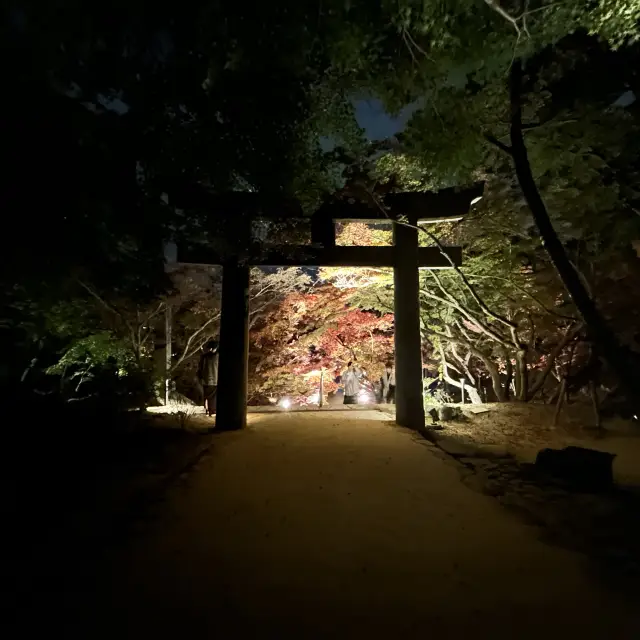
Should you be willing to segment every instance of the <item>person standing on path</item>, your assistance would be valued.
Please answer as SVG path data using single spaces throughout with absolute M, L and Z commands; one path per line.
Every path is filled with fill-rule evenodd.
M 359 372 L 352 362 L 349 362 L 347 369 L 343 375 L 342 378 L 344 385 L 344 404 L 357 404 L 360 387 Z
M 218 344 L 215 340 L 211 340 L 206 344 L 200 359 L 198 370 L 198 379 L 203 388 L 204 398 L 204 406 L 205 412 L 208 416 L 212 416 L 216 411 L 216 400 L 218 380 Z
M 395 404 L 395 391 L 396 387 L 395 372 L 395 368 L 391 363 L 387 363 L 382 376 L 383 390 L 383 401 L 388 404 Z

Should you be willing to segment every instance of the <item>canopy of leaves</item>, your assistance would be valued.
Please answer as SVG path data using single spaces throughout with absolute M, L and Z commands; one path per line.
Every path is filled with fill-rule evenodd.
M 255 397 L 266 394 L 309 394 L 312 387 L 307 375 L 316 375 L 321 370 L 326 370 L 327 392 L 332 389 L 331 381 L 344 370 L 350 361 L 356 362 L 365 369 L 373 381 L 380 376 L 385 363 L 393 357 L 393 316 L 362 310 L 350 305 L 353 292 L 347 289 L 339 289 L 329 284 L 317 285 L 312 292 L 290 294 L 261 322 L 257 323 L 252 335 L 250 386 Z
M 185 362 L 217 325 L 216 297 L 199 289 L 192 299 L 165 275 L 164 241 L 229 234 L 203 202 L 184 197 L 194 186 L 208 194 L 236 190 L 297 197 L 307 213 L 347 181 L 368 181 L 367 194 L 378 188 L 422 190 L 481 180 L 487 185 L 483 202 L 468 219 L 453 229 L 433 227 L 435 237 L 465 246 L 464 271 L 422 277 L 424 338 L 460 325 L 491 363 L 511 361 L 504 345 L 481 328 L 497 333 L 495 311 L 517 326 L 518 336 L 532 348 L 531 365 L 560 340 L 574 313 L 547 259 L 500 145 L 507 141 L 509 117 L 505 78 L 515 57 L 526 60 L 524 123 L 533 172 L 560 236 L 594 296 L 628 342 L 634 339 L 638 225 L 638 49 L 640 6 L 636 0 L 458 0 L 442 3 L 413 0 L 324 0 L 310 3 L 285 0 L 253 6 L 198 0 L 163 8 L 135 1 L 106 6 L 57 0 L 45 6 L 25 0 L 5 10 L 3 76 L 13 98 L 3 102 L 2 134 L 5 174 L 5 235 L 9 238 L 3 278 L 3 337 L 16 378 L 47 340 L 47 367 L 53 355 L 78 362 L 120 362 L 123 343 L 141 370 L 156 352 L 166 303 L 175 306 L 177 363 Z M 389 270 L 322 270 L 326 284 L 308 293 L 306 275 L 261 274 L 253 281 L 256 388 L 263 388 L 267 371 L 300 371 L 341 366 L 351 350 L 372 362 L 381 360 L 390 336 L 391 281 Z M 409 105 L 414 112 L 404 132 L 387 148 L 367 146 L 354 117 L 354 103 L 362 97 L 379 97 L 391 114 Z M 390 232 L 354 225 L 341 230 L 342 244 L 388 244 Z M 366 331 L 373 342 L 370 357 L 360 350 Z M 363 335 L 352 335 L 342 319 L 351 317 Z M 509 329 L 501 337 L 518 350 Z M 474 316 L 466 319 L 451 299 Z M 424 245 L 433 243 L 433 235 L 422 234 Z

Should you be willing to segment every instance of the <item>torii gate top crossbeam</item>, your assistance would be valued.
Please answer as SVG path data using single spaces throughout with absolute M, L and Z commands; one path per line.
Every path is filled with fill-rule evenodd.
M 334 266 L 357 267 L 393 267 L 396 263 L 397 251 L 392 247 L 336 247 L 335 221 L 390 222 L 399 216 L 406 216 L 414 224 L 458 219 L 467 213 L 471 203 L 482 195 L 483 184 L 465 189 L 449 188 L 434 192 L 409 192 L 389 193 L 380 197 L 384 207 L 371 202 L 357 201 L 350 198 L 334 198 L 326 202 L 310 217 L 304 217 L 298 203 L 285 198 L 267 197 L 257 193 L 237 192 L 215 195 L 202 192 L 190 193 L 186 200 L 182 199 L 184 206 L 206 207 L 213 213 L 211 220 L 218 226 L 215 233 L 237 238 L 238 258 L 255 266 Z M 270 246 L 266 243 L 251 245 L 251 220 L 261 219 L 311 222 L 311 245 Z M 461 251 L 459 247 L 446 247 L 446 256 L 436 247 L 418 249 L 418 268 L 449 269 L 452 261 L 455 265 L 461 264 Z M 199 264 L 222 264 L 226 259 L 212 250 L 205 236 L 202 243 L 188 249 L 180 247 L 178 261 Z
M 455 219 L 466 214 L 470 204 L 482 196 L 484 185 L 478 184 L 471 187 L 461 189 L 456 187 L 443 189 L 436 192 L 394 192 L 379 196 L 378 202 L 385 207 L 376 206 L 370 199 L 346 197 L 332 198 L 323 203 L 311 217 L 345 221 L 352 220 L 376 222 L 388 220 L 390 216 L 407 215 L 419 223 Z M 172 205 L 184 209 L 197 209 L 213 213 L 215 218 L 219 216 L 234 218 L 245 216 L 249 218 L 292 219 L 298 218 L 309 220 L 309 216 L 305 216 L 299 203 L 289 198 L 252 192 L 228 192 L 220 194 L 213 194 L 201 188 L 192 186 L 179 188 L 171 191 L 170 198 Z

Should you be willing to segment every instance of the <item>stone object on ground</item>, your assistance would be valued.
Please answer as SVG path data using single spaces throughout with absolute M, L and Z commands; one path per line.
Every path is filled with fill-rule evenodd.
M 462 411 L 458 407 L 448 406 L 440 406 L 437 410 L 438 416 L 441 421 L 448 421 L 456 419 L 462 417 Z
M 574 446 L 570 446 L 560 450 L 547 448 L 538 452 L 535 463 L 536 471 L 564 480 L 574 488 L 589 491 L 596 491 L 610 488 L 613 484 L 613 461 L 615 454 Z
M 476 414 L 488 413 L 491 409 L 483 405 L 465 405 L 464 411 L 469 413 Z
M 454 457 L 468 457 L 472 458 L 478 456 L 478 448 L 472 444 L 468 444 L 456 438 L 449 436 L 444 436 L 437 434 L 436 439 L 437 437 L 436 445 L 446 453 Z
M 513 459 L 514 457 L 506 448 L 500 445 L 485 444 L 481 444 L 479 448 L 480 453 L 483 457 L 491 459 Z

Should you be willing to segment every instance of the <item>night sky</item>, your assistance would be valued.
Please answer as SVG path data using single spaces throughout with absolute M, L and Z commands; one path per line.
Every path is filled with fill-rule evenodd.
M 368 138 L 372 140 L 379 140 L 388 138 L 403 130 L 409 119 L 415 110 L 419 108 L 419 104 L 412 104 L 407 106 L 396 116 L 392 116 L 387 113 L 380 100 L 374 99 L 368 100 L 360 100 L 355 103 L 356 109 L 356 118 L 358 123 L 365 131 Z

